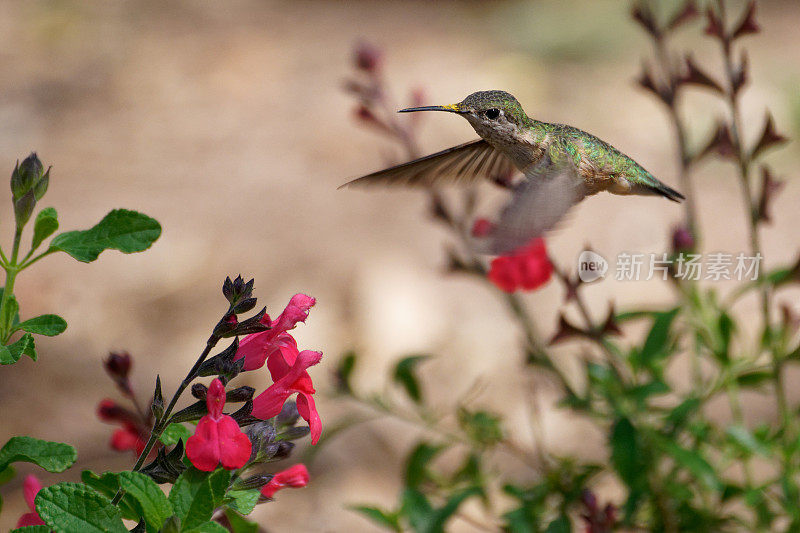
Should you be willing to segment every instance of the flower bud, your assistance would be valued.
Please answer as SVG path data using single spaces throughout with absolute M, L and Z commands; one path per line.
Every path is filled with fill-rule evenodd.
M 17 163 L 11 177 L 11 187 L 13 198 L 15 202 L 32 189 L 43 179 L 43 166 L 35 152 L 29 155 L 21 164 Z
M 27 223 L 31 216 L 35 207 L 36 201 L 34 190 L 30 190 L 14 201 L 15 222 L 18 228 L 22 228 Z
M 373 45 L 365 42 L 363 42 L 358 44 L 355 50 L 354 59 L 355 66 L 360 70 L 370 73 L 377 71 L 380 67 L 383 58 L 383 54 L 381 50 Z
M 111 352 L 108 358 L 103 361 L 103 366 L 106 371 L 123 393 L 130 395 L 132 393 L 128 377 L 132 364 L 132 359 L 129 353 L 125 352 Z
M 673 229 L 672 238 L 672 246 L 675 253 L 690 251 L 694 249 L 695 243 L 693 236 L 688 228 L 684 226 L 677 226 Z

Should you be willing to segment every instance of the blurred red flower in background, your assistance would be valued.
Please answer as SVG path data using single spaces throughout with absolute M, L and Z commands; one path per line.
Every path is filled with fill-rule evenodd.
M 35 507 L 35 498 L 42 486 L 38 479 L 33 475 L 27 475 L 23 482 L 23 492 L 25 500 L 31 512 L 26 513 L 21 516 L 16 525 L 16 528 L 38 525 L 45 525 L 45 523 L 37 513 Z
M 545 242 L 542 238 L 536 238 L 529 244 L 520 248 L 508 255 L 500 256 L 492 260 L 488 274 L 488 279 L 503 291 L 511 293 L 521 289 L 528 291 L 534 290 L 544 285 L 551 278 L 553 267 L 548 257 Z

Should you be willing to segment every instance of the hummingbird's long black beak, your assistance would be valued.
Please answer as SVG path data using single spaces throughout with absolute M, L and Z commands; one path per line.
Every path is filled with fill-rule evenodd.
M 422 111 L 440 111 L 451 112 L 461 114 L 466 112 L 461 110 L 457 103 L 452 105 L 440 106 L 427 106 L 417 107 L 402 109 L 397 112 L 402 113 Z

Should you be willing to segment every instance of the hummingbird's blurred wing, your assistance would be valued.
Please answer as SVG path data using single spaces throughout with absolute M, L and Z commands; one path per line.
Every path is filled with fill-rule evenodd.
M 554 164 L 549 157 L 545 156 L 530 169 L 526 171 L 526 180 L 519 184 L 513 193 L 512 199 L 503 209 L 498 222 L 489 236 L 488 247 L 491 253 L 498 254 L 507 253 L 527 244 L 554 227 L 570 208 L 586 196 L 584 181 L 579 175 L 575 166 L 565 158 L 560 158 L 561 164 Z
M 414 187 L 447 184 L 469 185 L 485 179 L 492 180 L 501 179 L 511 174 L 516 169 L 511 161 L 485 141 L 481 139 L 453 147 L 412 161 L 394 166 L 353 180 L 338 188 L 375 185 L 397 185 Z

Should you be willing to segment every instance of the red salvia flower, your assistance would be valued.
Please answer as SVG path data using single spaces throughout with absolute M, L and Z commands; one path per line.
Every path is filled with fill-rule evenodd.
M 209 414 L 201 418 L 193 436 L 188 439 L 186 445 L 186 453 L 192 464 L 198 469 L 204 471 L 214 471 L 221 462 L 223 468 L 230 470 L 236 469 L 245 465 L 250 457 L 252 445 L 247 436 L 243 433 L 235 420 L 230 416 L 222 413 L 225 402 L 225 387 L 218 378 L 212 381 L 206 396 L 206 402 Z
M 149 428 L 145 427 L 137 414 L 120 406 L 114 401 L 110 399 L 105 399 L 100 402 L 97 411 L 98 416 L 103 422 L 114 423 L 118 423 L 123 427 L 115 430 L 111 437 L 110 446 L 113 449 L 119 451 L 131 451 L 135 452 L 137 456 L 143 451 L 149 434 Z
M 315 390 L 306 369 L 320 362 L 322 356 L 320 352 L 306 350 L 299 352 L 294 344 L 280 347 L 278 357 L 271 359 L 269 366 L 274 383 L 254 399 L 253 404 L 252 415 L 263 420 L 268 419 L 279 414 L 284 404 L 290 395 L 297 393 L 297 406 L 299 414 L 309 423 L 312 445 L 317 443 L 321 434 L 321 420 L 317 411 L 313 397 Z
M 553 269 L 548 257 L 544 240 L 536 237 L 530 244 L 520 248 L 508 255 L 500 256 L 492 260 L 488 276 L 489 280 L 502 290 L 511 293 L 521 289 L 529 291 L 537 289 L 546 283 L 551 277 Z
M 45 523 L 37 513 L 35 507 L 35 498 L 42 486 L 38 479 L 33 475 L 27 475 L 23 482 L 23 493 L 30 512 L 23 514 L 19 519 L 15 528 L 20 528 L 26 526 L 45 525 Z
M 276 352 L 280 346 L 294 342 L 293 338 L 286 332 L 294 328 L 298 322 L 305 322 L 311 308 L 315 303 L 315 298 L 302 294 L 296 294 L 290 300 L 284 311 L 276 320 L 271 320 L 267 314 L 261 320 L 262 324 L 271 326 L 270 330 L 245 336 L 241 341 L 235 359 L 245 358 L 244 371 L 254 370 L 262 367 L 270 356 Z
M 272 498 L 277 491 L 287 487 L 296 488 L 305 487 L 309 481 L 309 474 L 307 468 L 302 464 L 298 464 L 277 473 L 273 477 L 261 490 L 261 495 L 267 498 Z

